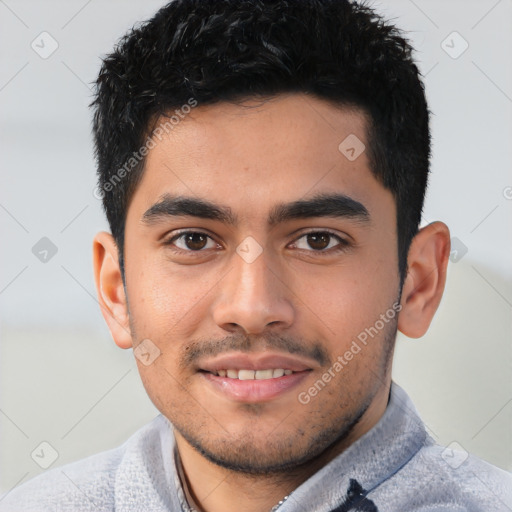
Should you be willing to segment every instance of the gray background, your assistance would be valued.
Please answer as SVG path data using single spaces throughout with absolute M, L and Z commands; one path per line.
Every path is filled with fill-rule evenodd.
M 107 227 L 98 201 L 93 195 L 95 176 L 90 130 L 90 85 L 99 70 L 99 57 L 110 51 L 115 41 L 133 24 L 150 16 L 163 2 L 149 1 L 84 0 L 50 1 L 0 0 L 1 63 L 0 69 L 1 151 L 0 223 L 2 236 L 0 275 L 0 454 L 0 490 L 7 490 L 43 471 L 46 465 L 53 467 L 116 446 L 157 414 L 141 386 L 131 351 L 122 351 L 113 344 L 98 307 L 93 281 L 91 251 L 93 234 Z M 512 0 L 447 1 L 395 0 L 375 3 L 378 10 L 406 29 L 416 49 L 433 115 L 433 171 L 425 209 L 425 221 L 444 220 L 451 228 L 457 253 L 452 253 L 446 294 L 429 333 L 419 341 L 399 336 L 393 378 L 407 389 L 432 433 L 442 445 L 460 446 L 505 469 L 512 470 L 512 358 L 511 337 L 512 153 L 512 71 L 510 63 Z M 37 244 L 45 236 L 58 250 L 42 261 Z M 53 44 L 59 47 L 48 56 Z

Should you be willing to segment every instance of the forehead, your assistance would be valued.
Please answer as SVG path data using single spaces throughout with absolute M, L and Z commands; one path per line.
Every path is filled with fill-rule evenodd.
M 155 144 L 146 157 L 144 173 L 135 193 L 129 210 L 144 211 L 166 193 L 203 198 L 229 206 L 242 218 L 266 217 L 273 205 L 321 193 L 338 192 L 365 203 L 377 194 L 390 194 L 376 180 L 370 170 L 367 152 L 366 117 L 362 111 L 340 107 L 323 100 L 302 94 L 287 94 L 265 101 L 249 100 L 240 105 L 225 102 L 195 107 L 168 131 L 154 139 Z M 156 126 L 168 121 L 163 116 Z

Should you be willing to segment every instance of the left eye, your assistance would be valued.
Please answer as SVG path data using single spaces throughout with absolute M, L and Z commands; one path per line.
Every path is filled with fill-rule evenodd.
M 311 232 L 303 235 L 295 241 L 293 245 L 298 249 L 307 250 L 313 249 L 314 251 L 323 252 L 336 246 L 344 247 L 348 243 L 337 235 L 329 232 L 320 231 L 318 232 Z
M 185 232 L 172 237 L 166 244 L 175 246 L 179 249 L 187 251 L 200 251 L 203 249 L 209 249 L 213 248 L 217 245 L 212 238 L 204 233 L 200 232 Z

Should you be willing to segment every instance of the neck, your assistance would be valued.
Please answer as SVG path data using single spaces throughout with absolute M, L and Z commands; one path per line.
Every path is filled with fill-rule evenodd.
M 268 475 L 248 475 L 231 471 L 216 465 L 205 459 L 188 445 L 179 449 L 184 475 L 183 485 L 187 487 L 190 495 L 189 500 L 189 505 L 202 512 L 233 512 L 243 510 L 249 512 L 268 512 L 296 488 L 297 484 L 288 474 L 286 478 L 279 475 L 272 476 Z M 175 433 L 178 445 L 179 434 Z
M 388 402 L 389 387 L 372 403 L 360 420 L 345 437 L 328 448 L 319 456 L 293 469 L 282 473 L 259 475 L 255 475 L 237 472 L 220 466 L 208 460 L 189 444 L 176 429 L 174 433 L 185 480 L 182 484 L 187 487 L 192 499 L 201 512 L 238 512 L 242 510 L 249 512 L 270 512 L 277 504 L 369 430 L 377 423 L 384 413 Z

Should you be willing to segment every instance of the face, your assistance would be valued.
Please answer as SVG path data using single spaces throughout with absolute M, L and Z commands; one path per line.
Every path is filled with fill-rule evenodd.
M 350 436 L 377 402 L 390 378 L 390 360 L 395 332 L 399 285 L 395 204 L 392 194 L 372 176 L 366 151 L 354 158 L 367 141 L 364 114 L 299 94 L 288 94 L 263 103 L 247 101 L 243 107 L 225 103 L 197 107 L 149 151 L 143 176 L 128 208 L 125 235 L 125 268 L 130 327 L 134 348 L 143 341 L 161 353 L 150 365 L 137 361 L 144 386 L 157 408 L 172 422 L 180 438 L 217 464 L 251 473 L 278 471 L 310 460 L 341 439 Z M 339 145 L 350 135 L 355 151 Z

